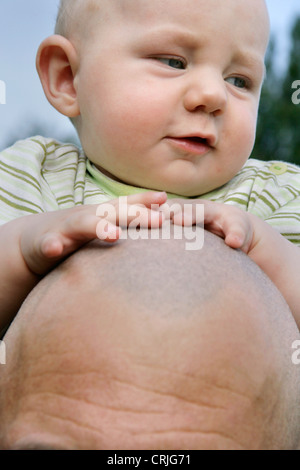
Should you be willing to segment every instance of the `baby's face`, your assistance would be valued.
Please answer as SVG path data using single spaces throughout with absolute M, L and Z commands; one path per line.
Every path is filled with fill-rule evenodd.
M 229 181 L 244 165 L 253 148 L 259 100 L 264 73 L 264 58 L 269 32 L 267 11 L 263 0 L 252 0 L 250 9 L 248 0 L 154 0 L 149 1 L 115 0 L 99 10 L 87 26 L 90 33 L 79 45 L 80 67 L 74 81 L 80 109 L 78 129 L 83 148 L 92 162 L 109 175 L 129 184 L 157 190 L 163 190 L 183 196 L 196 196 L 217 188 Z

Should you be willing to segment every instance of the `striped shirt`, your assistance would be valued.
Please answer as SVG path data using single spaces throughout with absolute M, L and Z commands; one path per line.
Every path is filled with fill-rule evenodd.
M 17 143 L 0 153 L 0 225 L 22 216 L 70 208 L 78 205 L 103 203 L 113 198 L 143 192 L 144 189 L 117 182 L 101 173 L 86 157 L 80 149 L 70 144 L 62 144 L 54 140 L 37 136 Z M 201 196 L 201 198 L 237 206 L 258 216 L 272 226 L 293 243 L 300 246 L 300 168 L 295 165 L 276 161 L 266 162 L 250 159 L 239 173 L 227 184 L 211 192 Z M 170 199 L 176 196 L 169 194 Z

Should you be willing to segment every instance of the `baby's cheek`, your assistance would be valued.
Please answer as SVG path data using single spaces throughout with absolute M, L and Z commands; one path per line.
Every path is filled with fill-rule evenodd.
M 236 147 L 240 149 L 240 154 L 245 156 L 246 160 L 250 156 L 255 142 L 256 132 L 256 127 L 257 123 L 256 114 L 249 112 L 244 115 L 245 116 L 241 115 L 239 126 L 235 135 Z

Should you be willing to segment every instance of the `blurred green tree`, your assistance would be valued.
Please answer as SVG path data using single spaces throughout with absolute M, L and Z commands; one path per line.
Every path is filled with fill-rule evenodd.
M 266 59 L 266 64 L 267 74 L 262 91 L 261 103 L 259 113 L 256 143 L 252 155 L 255 158 L 266 160 L 282 160 L 292 162 L 300 165 L 300 104 L 293 103 L 292 98 L 296 90 L 292 88 L 294 82 L 300 80 L 300 18 L 297 18 L 292 29 L 291 36 L 291 47 L 288 64 L 287 68 L 281 76 L 277 74 L 275 68 L 276 44 L 274 38 L 271 39 Z

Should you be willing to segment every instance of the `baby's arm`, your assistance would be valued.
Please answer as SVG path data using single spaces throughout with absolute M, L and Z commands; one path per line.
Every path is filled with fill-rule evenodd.
M 154 205 L 158 206 L 166 201 L 166 194 L 149 192 L 127 197 L 126 204 L 120 205 L 118 199 L 110 201 L 110 206 L 116 208 L 107 214 L 99 211 L 100 205 L 80 206 L 65 210 L 27 216 L 16 219 L 0 227 L 0 332 L 13 318 L 21 304 L 28 294 L 44 275 L 69 255 L 88 242 L 96 238 L 109 242 L 114 242 L 119 239 L 121 231 L 120 226 L 128 224 L 139 214 L 139 222 L 144 226 L 159 227 L 164 219 L 160 211 L 151 211 L 149 206 Z
M 250 213 L 246 212 L 236 207 L 204 200 L 192 201 L 192 204 L 204 204 L 204 228 L 224 238 L 226 244 L 230 247 L 244 251 L 269 277 L 281 292 L 288 304 L 293 314 L 299 329 L 300 329 L 300 249 L 290 242 L 263 220 Z M 175 224 L 184 224 L 183 215 L 184 211 L 179 212 L 172 217 Z M 203 223 L 203 220 L 198 221 L 194 218 L 191 223 Z M 186 204 L 188 201 L 181 201 L 181 204 Z M 198 211 L 194 211 L 195 218 Z
M 285 238 L 268 224 L 259 218 L 249 213 L 245 213 L 249 218 L 253 228 L 253 237 L 247 253 L 250 257 L 269 277 L 281 292 L 289 306 L 300 331 L 300 291 L 299 287 L 300 283 L 300 249 Z

